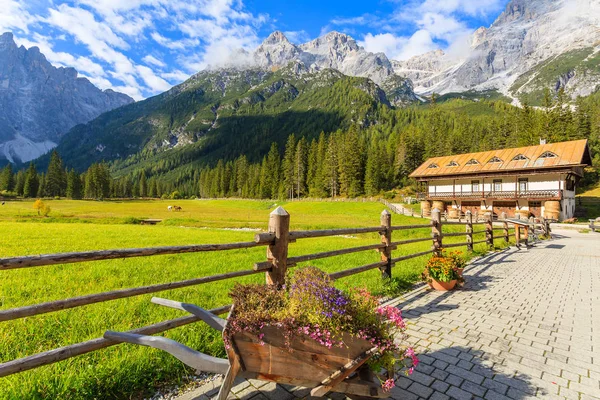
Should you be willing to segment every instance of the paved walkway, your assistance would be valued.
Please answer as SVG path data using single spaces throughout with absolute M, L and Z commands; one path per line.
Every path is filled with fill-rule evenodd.
M 485 257 L 469 266 L 465 272 L 466 284 L 463 290 L 446 293 L 417 290 L 397 301 L 410 325 L 409 336 L 422 361 L 413 376 L 397 378 L 397 387 L 390 392 L 390 398 L 411 400 L 422 399 L 510 399 L 517 400 L 533 398 L 600 399 L 600 234 L 556 231 L 556 239 L 527 250 L 511 249 Z M 279 386 L 271 383 L 242 381 L 237 385 L 231 398 L 280 400 L 304 398 L 309 394 L 306 389 Z M 181 400 L 212 398 L 218 389 L 219 380 L 183 396 Z M 334 394 L 330 398 L 345 399 L 344 395 Z

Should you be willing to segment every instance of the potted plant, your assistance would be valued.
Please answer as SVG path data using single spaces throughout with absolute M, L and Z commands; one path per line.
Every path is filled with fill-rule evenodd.
M 463 281 L 462 274 L 465 264 L 464 260 L 460 257 L 460 253 L 456 252 L 447 253 L 446 251 L 442 251 L 440 256 L 433 255 L 428 261 L 422 276 L 424 281 L 426 281 L 432 289 L 440 291 L 448 291 L 454 289 L 457 283 L 462 283 Z
M 388 397 L 385 393 L 394 386 L 395 376 L 398 372 L 411 373 L 418 362 L 413 349 L 402 344 L 406 328 L 399 309 L 389 306 L 381 306 L 378 299 L 363 288 L 339 289 L 334 286 L 327 273 L 313 267 L 298 268 L 288 279 L 281 290 L 272 286 L 251 284 L 236 285 L 231 293 L 233 308 L 223 333 L 226 349 L 236 352 L 246 370 L 262 379 L 272 380 L 281 383 L 293 383 L 315 388 L 311 393 L 315 396 L 321 396 L 328 391 L 337 391 L 356 394 L 365 393 L 371 397 Z

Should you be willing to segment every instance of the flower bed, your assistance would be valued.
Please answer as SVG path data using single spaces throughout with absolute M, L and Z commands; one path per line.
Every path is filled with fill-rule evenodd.
M 273 345 L 272 333 L 274 327 L 283 339 L 282 347 L 289 352 L 298 351 L 298 342 L 314 342 L 326 353 L 330 349 L 333 353 L 356 347 L 373 350 L 365 364 L 377 375 L 384 390 L 390 390 L 394 385 L 395 374 L 399 372 L 411 373 L 418 362 L 413 349 L 402 345 L 406 327 L 401 315 L 401 311 L 394 307 L 380 305 L 378 299 L 363 288 L 352 288 L 344 291 L 336 288 L 326 273 L 314 267 L 306 267 L 296 270 L 294 274 L 288 277 L 286 285 L 281 290 L 265 285 L 237 285 L 231 292 L 234 309 L 228 320 L 228 326 L 224 336 L 226 347 L 235 346 L 236 337 L 243 335 L 256 337 L 260 345 Z M 304 347 L 312 347 L 303 343 Z

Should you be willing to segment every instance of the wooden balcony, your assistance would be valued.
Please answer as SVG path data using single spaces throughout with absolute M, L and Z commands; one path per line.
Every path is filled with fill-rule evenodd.
M 483 200 L 489 199 L 494 200 L 517 200 L 521 199 L 534 200 L 560 200 L 562 197 L 562 190 L 530 190 L 521 192 L 509 191 L 498 191 L 476 192 L 448 192 L 428 193 L 422 192 L 417 194 L 417 198 L 420 200 Z

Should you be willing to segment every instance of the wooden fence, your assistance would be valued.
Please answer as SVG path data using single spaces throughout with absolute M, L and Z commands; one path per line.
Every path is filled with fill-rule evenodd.
M 265 272 L 267 284 L 283 285 L 287 268 L 303 262 L 346 254 L 374 250 L 379 251 L 381 257 L 379 262 L 352 268 L 330 274 L 333 280 L 379 268 L 384 278 L 391 278 L 393 266 L 403 261 L 431 254 L 440 254 L 443 248 L 465 247 L 472 252 L 474 244 L 486 243 L 493 248 L 495 238 L 509 242 L 509 224 L 516 224 L 506 219 L 501 228 L 495 228 L 491 219 L 485 222 L 473 222 L 472 216 L 468 212 L 466 222 L 442 222 L 440 210 L 432 210 L 432 218 L 426 223 L 396 226 L 392 225 L 392 216 L 386 209 L 381 213 L 380 225 L 372 227 L 305 231 L 289 231 L 290 216 L 283 208 L 279 207 L 270 214 L 268 233 L 257 233 L 252 241 L 235 243 L 106 250 L 6 258 L 0 260 L 0 270 L 41 267 L 60 264 L 171 254 L 223 251 L 265 246 L 267 255 L 266 261 L 256 263 L 252 269 L 232 272 L 179 281 L 111 291 L 15 308 L 0 311 L 0 322 L 14 320 L 77 307 L 156 292 L 193 286 Z M 32 369 L 119 344 L 103 337 L 58 348 L 0 364 L 0 377 Z M 379 233 L 381 241 L 375 244 L 292 257 L 288 257 L 289 244 L 301 239 L 365 233 Z M 127 331 L 134 334 L 152 335 L 199 321 L 198 317 L 192 315 L 169 320 Z M 432 241 L 433 245 L 430 250 L 393 258 L 393 251 L 404 245 Z M 430 237 L 393 241 L 393 231 L 420 229 L 432 230 Z M 465 225 L 465 233 L 443 233 L 441 228 L 446 225 Z M 465 236 L 465 242 L 443 244 L 443 237 Z M 227 305 L 209 311 L 216 315 L 228 312 L 231 306 Z M 473 241 L 473 235 L 486 233 L 485 240 Z M 519 235 L 520 227 L 515 230 L 518 244 L 522 242 Z M 496 230 L 503 230 L 502 235 L 493 235 Z M 478 225 L 484 225 L 481 230 L 473 230 Z

